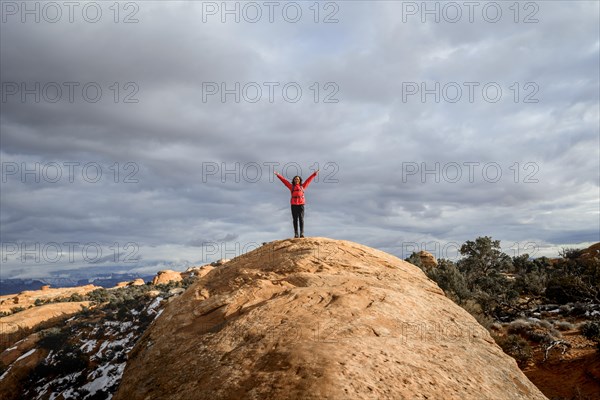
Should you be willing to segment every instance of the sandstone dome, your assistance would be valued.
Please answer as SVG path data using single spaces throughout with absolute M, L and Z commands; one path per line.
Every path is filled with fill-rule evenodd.
M 515 361 L 501 350 L 483 327 L 467 312 L 444 296 L 443 291 L 418 268 L 390 254 L 349 241 L 314 237 L 273 241 L 211 270 L 179 297 L 170 302 L 132 350 L 115 400 L 156 399 L 412 399 L 543 399 L 547 398 L 520 372 Z

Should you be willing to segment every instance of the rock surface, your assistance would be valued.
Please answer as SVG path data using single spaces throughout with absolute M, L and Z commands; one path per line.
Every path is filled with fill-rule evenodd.
M 132 350 L 115 400 L 154 399 L 500 399 L 545 399 L 544 395 L 524 376 L 513 359 L 503 353 L 490 336 L 468 313 L 444 296 L 442 290 L 418 268 L 389 254 L 352 242 L 322 238 L 306 238 L 275 241 L 234 259 L 210 272 L 169 304 Z
M 423 250 L 418 253 L 421 263 L 422 266 L 428 268 L 432 268 L 437 267 L 438 263 L 435 257 L 430 253 L 426 251 Z
M 0 318 L 0 334 L 7 334 L 15 332 L 20 328 L 29 329 L 47 321 L 64 318 L 68 317 L 82 310 L 82 307 L 90 307 L 90 301 L 84 301 L 80 302 L 72 302 L 52 303 L 30 308 L 20 312 L 12 314 L 8 316 Z
M 180 281 L 182 280 L 182 276 L 180 272 L 178 272 L 171 270 L 162 270 L 157 273 L 152 282 L 153 285 L 164 284 L 168 283 L 172 281 Z
M 15 294 L 0 296 L 0 312 L 7 312 L 16 307 L 21 307 L 26 308 L 35 305 L 36 299 L 43 302 L 61 298 L 67 298 L 75 294 L 80 295 L 84 295 L 92 291 L 101 288 L 91 284 L 83 286 L 63 288 L 52 288 L 48 286 L 42 287 L 42 290 L 28 291 L 24 291 L 18 294 Z
M 183 278 L 193 277 L 200 278 L 204 276 L 209 272 L 216 268 L 210 265 L 203 265 L 205 266 L 201 266 L 191 267 L 186 270 L 187 271 L 180 273 Z

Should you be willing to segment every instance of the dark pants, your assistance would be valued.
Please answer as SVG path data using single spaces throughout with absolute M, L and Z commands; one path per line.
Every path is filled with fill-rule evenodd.
M 293 224 L 295 233 L 298 234 L 298 221 L 299 223 L 300 229 L 300 233 L 303 233 L 304 229 L 304 205 L 291 205 L 291 209 L 293 220 Z

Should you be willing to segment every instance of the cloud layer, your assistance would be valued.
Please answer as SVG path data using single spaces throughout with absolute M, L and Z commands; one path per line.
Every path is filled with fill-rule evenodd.
M 600 240 L 599 5 L 594 1 L 527 2 L 516 9 L 512 2 L 481 2 L 471 8 L 459 2 L 403 2 L 326 2 L 282 2 L 268 7 L 262 3 L 226 2 L 187 2 L 119 2 L 118 14 L 112 3 L 78 3 L 71 16 L 63 5 L 61 17 L 44 2 L 38 3 L 39 15 L 23 12 L 20 2 L 2 2 L 0 75 L 2 83 L 0 130 L 2 166 L 1 212 L 3 257 L 2 277 L 44 275 L 54 270 L 103 265 L 150 271 L 166 266 L 177 268 L 236 255 L 263 242 L 290 236 L 291 228 L 288 191 L 273 175 L 273 170 L 305 177 L 320 167 L 319 178 L 307 189 L 306 234 L 352 240 L 405 257 L 420 247 L 444 257 L 456 256 L 456 245 L 485 234 L 501 240 L 507 252 L 554 256 L 561 246 L 579 246 Z M 60 243 L 61 260 L 54 260 L 49 243 Z M 82 254 L 81 248 L 89 252 L 102 246 L 102 255 Z

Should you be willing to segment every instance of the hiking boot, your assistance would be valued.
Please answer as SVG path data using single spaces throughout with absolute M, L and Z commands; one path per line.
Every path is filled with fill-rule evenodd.
M 302 233 L 300 233 L 300 238 L 304 238 L 304 234 Z
M 294 236 L 294 238 L 298 238 L 299 236 L 297 232 L 296 232 Z

